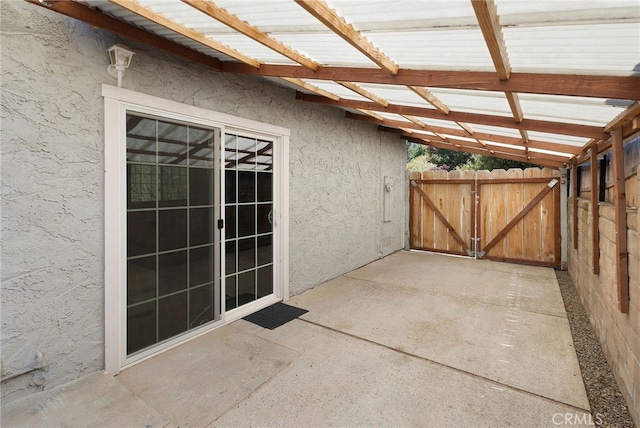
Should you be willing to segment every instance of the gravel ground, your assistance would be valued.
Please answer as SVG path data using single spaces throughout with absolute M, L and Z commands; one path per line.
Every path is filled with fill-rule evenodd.
M 556 270 L 556 275 L 559 283 L 573 338 L 575 347 L 593 417 L 594 423 L 604 427 L 631 427 L 635 426 L 629 414 L 625 400 L 609 367 L 598 339 L 590 323 L 586 312 L 574 287 L 568 272 Z

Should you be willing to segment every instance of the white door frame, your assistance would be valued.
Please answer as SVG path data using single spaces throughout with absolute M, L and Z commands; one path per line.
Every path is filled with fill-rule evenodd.
M 248 314 L 276 301 L 289 299 L 289 134 L 289 129 L 217 112 L 108 85 L 102 85 L 102 95 L 104 99 L 105 169 L 105 331 L 105 370 L 114 375 L 128 365 L 138 362 Z M 137 355 L 134 360 L 126 358 L 126 154 L 126 111 L 135 112 L 184 121 L 221 129 L 224 137 L 225 132 L 258 136 L 274 141 L 273 166 L 274 199 L 273 228 L 274 295 L 269 299 L 261 299 L 226 313 L 224 309 L 224 269 L 221 273 L 221 297 L 222 303 L 221 320 L 196 328 Z M 223 156 L 221 156 L 220 171 L 224 171 Z M 220 241 L 224 243 L 224 229 Z M 224 219 L 224 209 L 220 216 Z M 224 172 L 220 176 L 224 181 Z

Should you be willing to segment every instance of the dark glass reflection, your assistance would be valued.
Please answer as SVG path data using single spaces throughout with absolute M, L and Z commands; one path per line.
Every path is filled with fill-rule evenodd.
M 174 209 L 172 210 L 161 210 L 158 212 L 159 222 L 158 232 L 159 236 L 159 251 L 166 251 L 174 249 L 186 247 L 187 243 L 187 209 Z
M 273 293 L 273 271 L 272 266 L 267 266 L 257 270 L 257 297 L 260 298 L 269 295 Z
M 158 255 L 159 272 L 158 279 L 158 287 L 160 296 L 175 292 L 187 288 L 187 251 L 179 251 L 171 253 Z
M 133 209 L 156 208 L 156 165 L 151 165 L 127 164 L 127 209 Z
M 130 307 L 127 310 L 127 355 L 139 350 L 143 349 L 156 343 L 156 301 L 152 301 L 147 303 Z
M 193 208 L 189 210 L 189 227 L 190 231 L 189 236 L 189 242 L 191 246 L 203 245 L 213 243 L 214 238 L 213 209 L 211 208 Z
M 236 203 L 236 170 L 225 170 L 225 203 Z
M 238 171 L 237 179 L 238 181 L 237 185 L 238 187 L 238 203 L 246 203 L 255 202 L 256 198 L 255 191 L 255 177 L 256 173 L 249 171 Z
M 236 241 L 229 241 L 225 243 L 225 274 L 232 274 L 237 272 L 236 267 Z
M 258 214 L 257 223 L 257 233 L 260 234 L 264 233 L 268 233 L 272 231 L 272 224 L 273 220 L 272 205 L 270 204 L 261 204 L 257 206 L 257 216 Z
M 257 175 L 257 202 L 270 202 L 273 200 L 272 191 L 272 180 L 273 176 L 271 173 L 259 172 Z
M 193 168 L 189 168 L 189 206 L 213 205 L 213 189 L 212 169 Z
M 212 282 L 214 274 L 214 267 L 213 246 L 204 247 L 190 250 L 189 255 L 189 286 L 192 287 L 202 284 Z
M 152 256 L 128 260 L 127 265 L 127 304 L 130 305 L 156 297 L 156 255 Z
M 144 211 L 128 212 L 127 217 L 127 256 L 130 257 L 156 252 L 156 210 L 152 211 Z
M 226 239 L 231 239 L 236 237 L 236 206 L 227 206 L 225 209 L 225 233 Z
M 187 311 L 187 291 L 167 297 L 158 300 L 158 309 L 160 313 L 158 329 L 159 337 L 160 341 L 170 338 L 187 330 L 188 326 Z
M 255 267 L 255 238 L 253 237 L 251 238 L 238 240 L 238 271 L 241 271 Z
M 213 292 L 213 286 L 211 284 L 189 290 L 189 328 L 193 328 L 206 323 L 214 319 L 214 310 L 213 303 L 214 299 Z
M 225 295 L 225 299 L 226 311 L 228 311 L 237 307 L 237 286 L 236 282 L 238 277 L 234 274 L 233 276 L 227 277 L 225 281 L 226 285 L 225 286 L 226 291 Z
M 238 206 L 238 237 L 253 235 L 255 234 L 256 227 L 255 220 L 255 205 L 247 205 L 243 206 Z
M 268 235 L 257 237 L 257 246 L 258 244 L 257 253 L 257 262 L 258 266 L 266 264 L 272 263 L 273 259 L 273 251 L 272 234 Z
M 255 271 L 252 271 L 244 273 L 238 275 L 238 305 L 240 306 L 250 302 L 256 300 L 256 292 Z

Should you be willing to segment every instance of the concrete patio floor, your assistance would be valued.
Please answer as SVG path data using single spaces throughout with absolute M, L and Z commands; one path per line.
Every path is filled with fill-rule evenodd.
M 2 426 L 115 426 L 119 427 L 208 426 L 435 426 L 458 427 L 480 426 L 555 427 L 570 420 L 572 426 L 589 425 L 589 406 L 557 280 L 551 269 L 402 251 L 337 278 L 290 299 L 287 303 L 310 310 L 303 316 L 272 331 L 241 320 L 215 330 L 123 371 L 117 378 L 99 372 L 69 384 L 7 404 L 2 410 Z

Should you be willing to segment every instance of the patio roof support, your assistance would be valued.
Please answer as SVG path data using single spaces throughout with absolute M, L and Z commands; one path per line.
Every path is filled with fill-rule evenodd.
M 616 274 L 617 284 L 618 306 L 621 313 L 629 313 L 629 287 L 628 264 L 627 233 L 626 199 L 625 186 L 624 159 L 622 129 L 623 128 L 619 127 L 612 132 L 612 158 L 614 181 L 614 202 L 615 216 L 616 238 Z
M 568 172 L 567 168 L 560 168 L 561 179 L 560 182 L 561 185 L 560 190 L 560 227 L 561 263 L 560 265 L 562 270 L 566 270 L 568 265 L 568 244 L 567 240 L 568 234 L 568 217 L 567 180 Z
M 578 169 L 575 163 L 571 165 L 571 173 L 570 177 L 572 190 L 571 188 L 572 214 L 573 223 L 572 226 L 572 233 L 573 249 L 577 251 L 578 245 L 578 199 L 579 195 L 578 176 Z
M 597 153 L 596 147 L 592 147 L 590 151 L 590 173 L 591 183 L 590 196 L 592 212 L 591 226 L 592 236 L 592 268 L 593 274 L 598 275 L 600 271 L 599 260 L 599 193 L 598 191 L 599 183 Z

